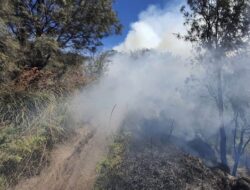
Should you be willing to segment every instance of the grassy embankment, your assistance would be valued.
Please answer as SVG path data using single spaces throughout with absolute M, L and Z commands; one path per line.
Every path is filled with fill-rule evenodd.
M 18 69 L 4 68 L 1 73 L 1 76 L 7 77 L 14 74 L 14 79 L 4 80 L 1 81 L 0 97 L 0 189 L 5 189 L 10 186 L 16 184 L 20 179 L 38 174 L 41 170 L 49 161 L 49 153 L 55 144 L 69 137 L 73 132 L 73 128 L 77 125 L 73 120 L 69 112 L 67 100 L 73 94 L 87 83 L 89 79 L 83 75 L 83 65 L 79 63 L 81 60 L 76 61 L 74 55 L 64 55 L 57 63 L 51 64 L 47 67 L 40 70 L 36 68 Z M 72 64 L 66 64 L 61 62 L 71 61 Z

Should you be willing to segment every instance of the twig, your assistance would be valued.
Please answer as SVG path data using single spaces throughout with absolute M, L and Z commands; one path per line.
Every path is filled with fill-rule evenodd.
M 113 112 L 114 112 L 117 105 L 116 103 L 113 107 L 113 108 L 110 115 L 109 122 L 109 127 L 111 125 L 112 115 L 113 117 Z

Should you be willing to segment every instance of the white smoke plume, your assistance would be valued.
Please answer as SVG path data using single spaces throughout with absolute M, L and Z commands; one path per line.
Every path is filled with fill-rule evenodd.
M 144 49 L 151 49 L 163 52 L 167 51 L 175 55 L 179 55 L 187 57 L 191 55 L 191 44 L 186 42 L 183 40 L 177 40 L 176 34 L 185 34 L 185 28 L 183 24 L 184 21 L 183 16 L 180 12 L 180 6 L 171 7 L 171 9 L 167 7 L 163 9 L 153 5 L 150 5 L 148 9 L 142 12 L 139 16 L 139 20 L 136 22 L 131 24 L 131 29 L 128 34 L 124 42 L 113 48 L 121 52 L 127 52 L 139 50 Z

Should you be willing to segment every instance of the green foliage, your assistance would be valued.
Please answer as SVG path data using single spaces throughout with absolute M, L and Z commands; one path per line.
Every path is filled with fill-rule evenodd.
M 45 109 L 46 105 L 54 101 L 56 97 L 50 95 L 42 92 L 27 92 L 23 91 L 17 92 L 10 90 L 6 90 L 5 92 L 2 88 L 2 90 L 0 93 L 0 113 L 1 117 L 0 122 L 3 123 L 11 123 L 15 125 L 29 125 L 30 120 L 38 116 L 39 112 L 43 109 Z
M 0 116 L 2 119 L 0 122 L 0 170 L 1 176 L 0 181 L 0 185 L 8 186 L 17 183 L 19 179 L 26 176 L 30 176 L 38 174 L 48 160 L 49 151 L 53 146 L 54 144 L 59 142 L 67 137 L 70 131 L 70 126 L 74 125 L 66 102 L 64 97 L 59 97 L 47 92 L 31 92 L 1 92 L 0 97 L 1 109 Z
M 114 170 L 112 169 L 116 169 L 116 167 L 118 167 L 122 160 L 122 155 L 124 151 L 124 145 L 120 142 L 115 142 L 111 145 L 110 150 L 109 157 L 101 162 L 99 166 L 97 167 L 97 171 L 102 172 L 102 170 L 109 169 Z
M 26 0 L 2 0 L 0 3 L 0 82 L 6 82 L 5 78 L 16 78 L 19 72 L 17 68 L 21 69 L 29 67 L 37 67 L 40 69 L 44 68 L 48 63 L 58 61 L 63 53 L 76 50 L 81 52 L 90 51 L 96 51 L 96 48 L 102 44 L 101 40 L 110 35 L 119 34 L 121 30 L 121 25 L 113 8 L 113 0 L 36 0 L 32 1 Z M 75 60 L 69 60 L 70 63 Z
M 6 189 L 6 182 L 7 184 L 6 179 L 5 177 L 0 175 L 0 190 L 2 190 Z
M 85 72 L 90 75 L 95 77 L 96 78 L 100 77 L 107 69 L 108 65 L 109 61 L 110 62 L 109 58 L 111 57 L 114 52 L 112 51 L 106 51 L 94 56 L 86 62 L 85 67 Z
M 107 158 L 100 162 L 98 166 L 97 167 L 97 171 L 99 174 L 97 179 L 95 185 L 94 189 L 97 190 L 107 189 L 107 184 L 112 184 L 112 181 L 109 180 L 115 180 L 119 173 L 119 168 L 123 161 L 124 156 L 129 139 L 129 136 L 123 132 L 120 132 L 120 135 L 116 136 L 114 141 L 112 145 L 110 146 L 109 151 Z
M 83 70 L 83 62 L 85 58 L 76 52 L 79 50 L 95 50 L 97 46 L 101 45 L 101 39 L 109 35 L 120 33 L 121 26 L 114 11 L 112 5 L 114 0 L 37 0 L 33 1 L 23 0 L 0 0 L 0 7 L 0 120 L 0 189 L 6 188 L 10 185 L 15 184 L 21 177 L 36 175 L 47 161 L 49 152 L 53 145 L 58 142 L 67 137 L 70 131 L 69 126 L 74 125 L 67 105 L 65 96 L 84 86 L 87 80 L 84 75 Z M 98 72 L 102 66 L 99 62 Z
M 46 66 L 51 56 L 56 54 L 59 48 L 57 41 L 50 37 L 44 36 L 39 36 L 41 37 L 37 37 L 34 42 L 30 45 L 31 47 L 26 51 L 27 57 L 25 61 L 28 66 L 42 68 Z
M 181 10 L 183 13 L 186 20 L 185 24 L 188 28 L 188 34 L 184 38 L 188 41 L 194 42 L 199 44 L 206 48 L 211 50 L 216 49 L 215 52 L 219 50 L 223 52 L 219 52 L 222 53 L 236 50 L 246 43 L 249 36 L 249 28 L 250 24 L 249 11 L 250 9 L 248 0 L 215 0 L 211 1 L 205 0 L 188 0 L 187 3 L 190 9 L 187 11 L 184 6 Z
M 116 14 L 112 8 L 113 0 L 38 0 L 31 1 L 27 0 L 12 0 L 14 1 L 2 0 L 0 6 L 0 16 L 1 16 L 11 32 L 22 45 L 26 45 L 29 41 L 44 36 L 51 37 L 57 41 L 61 48 L 69 47 L 77 49 L 92 49 L 101 44 L 100 39 L 111 34 L 116 34 L 120 32 L 121 27 Z
M 15 75 L 19 72 L 19 68 L 17 67 L 17 63 L 18 63 L 21 58 L 22 60 L 22 55 L 20 53 L 19 45 L 11 36 L 6 29 L 6 25 L 4 24 L 2 19 L 0 17 L 0 83 L 7 82 L 15 77 Z

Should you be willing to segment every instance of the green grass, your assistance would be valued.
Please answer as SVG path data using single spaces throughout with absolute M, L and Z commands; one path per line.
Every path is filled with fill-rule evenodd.
M 4 189 L 17 183 L 22 177 L 29 177 L 38 174 L 48 161 L 49 152 L 55 143 L 57 143 L 66 138 L 70 132 L 70 125 L 74 125 L 69 112 L 67 102 L 65 97 L 59 97 L 52 93 L 39 91 L 35 92 L 29 91 L 18 92 L 8 91 L 1 91 L 0 94 L 0 171 L 0 189 Z
M 113 184 L 112 180 L 115 180 L 118 175 L 119 171 L 119 168 L 123 161 L 127 145 L 130 138 L 130 135 L 125 133 L 121 131 L 114 139 L 114 141 L 109 148 L 109 152 L 106 158 L 99 163 L 97 167 L 97 171 L 98 175 L 94 188 L 95 190 L 99 190 L 108 189 L 108 184 Z

